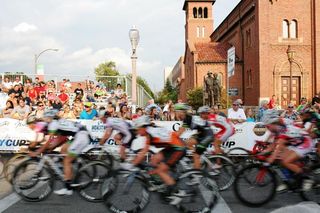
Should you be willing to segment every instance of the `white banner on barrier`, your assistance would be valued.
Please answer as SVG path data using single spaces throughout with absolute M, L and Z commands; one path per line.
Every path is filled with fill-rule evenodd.
M 16 120 L 14 119 L 4 118 L 0 120 L 0 151 L 17 151 L 25 144 L 29 141 L 34 141 L 36 136 L 35 132 L 34 132 L 25 124 L 21 121 Z M 257 140 L 261 141 L 266 139 L 269 133 L 266 129 L 263 124 L 259 123 L 248 122 L 244 123 L 235 125 L 236 133 L 228 139 L 228 141 L 223 144 L 224 149 L 227 150 L 232 148 L 239 147 L 244 148 L 251 151 L 254 145 Z M 86 120 L 75 120 L 86 126 L 91 135 L 93 140 L 91 142 L 89 148 L 98 144 L 99 140 L 103 136 L 105 128 L 104 124 L 100 121 Z M 182 122 L 176 121 L 155 121 L 156 125 L 167 128 L 170 131 L 177 131 L 182 124 Z M 106 143 L 106 146 L 111 150 L 117 150 L 118 148 L 112 136 L 111 136 Z M 142 148 L 144 144 L 144 140 L 142 138 L 138 138 L 134 143 L 133 148 L 134 149 Z M 180 137 L 184 140 L 186 140 L 196 133 L 192 130 L 188 130 Z M 219 129 L 213 127 L 214 132 L 217 132 Z M 213 146 L 209 146 L 209 150 L 211 150 Z M 114 131 L 113 135 L 117 133 Z

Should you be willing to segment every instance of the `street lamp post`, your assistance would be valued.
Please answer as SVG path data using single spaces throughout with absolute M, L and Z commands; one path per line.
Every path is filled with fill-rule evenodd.
M 48 51 L 57 51 L 60 49 L 56 49 L 48 48 L 50 49 L 46 49 L 42 51 L 38 54 L 35 54 L 35 59 L 34 64 L 35 62 L 35 69 L 34 67 L 35 71 L 35 75 L 39 74 L 37 72 L 37 66 L 39 57 L 44 53 Z
M 292 101 L 292 64 L 294 60 L 295 51 L 293 49 L 292 51 L 291 45 L 288 45 L 288 48 L 286 53 L 287 53 L 288 60 L 290 65 L 290 71 L 289 69 L 290 74 L 289 91 L 289 101 L 290 101 L 289 103 L 293 102 Z
M 137 103 L 137 88 L 136 77 L 137 79 L 136 68 L 137 56 L 136 51 L 140 38 L 139 32 L 134 25 L 131 30 L 130 28 L 129 35 L 129 36 L 132 48 L 132 53 L 131 57 L 132 63 L 132 102 L 133 108 L 134 110 Z

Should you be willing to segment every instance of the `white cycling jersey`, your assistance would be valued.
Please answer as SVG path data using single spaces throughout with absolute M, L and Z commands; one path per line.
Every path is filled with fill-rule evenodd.
M 170 142 L 171 140 L 171 132 L 167 129 L 163 127 L 147 127 L 147 133 L 151 135 L 151 137 L 156 138 L 160 141 L 163 142 Z
M 75 133 L 79 131 L 80 129 L 80 125 L 75 122 L 68 120 L 64 119 L 61 119 L 57 120 L 53 120 L 48 126 L 48 131 L 52 132 L 59 131 L 73 132 Z
M 116 118 L 108 118 L 106 124 L 106 128 L 110 128 L 113 130 L 119 131 L 123 136 L 122 140 L 122 144 L 127 145 L 131 140 L 133 136 L 131 132 L 130 131 L 130 124 L 123 120 L 124 119 Z

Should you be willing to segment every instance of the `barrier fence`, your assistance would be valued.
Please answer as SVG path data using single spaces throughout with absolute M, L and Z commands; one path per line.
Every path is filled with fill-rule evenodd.
M 29 142 L 27 141 L 35 141 L 36 135 L 24 122 L 17 120 L 8 118 L 4 118 L 0 120 L 0 151 L 5 152 L 17 152 Z M 249 150 L 252 150 L 256 140 L 264 140 L 268 137 L 269 133 L 262 123 L 257 123 L 249 122 L 235 125 L 236 133 L 228 139 L 228 141 L 223 144 L 223 148 L 227 150 L 232 148 L 239 147 Z M 99 139 L 104 135 L 105 125 L 101 121 L 83 120 L 74 120 L 86 126 L 91 135 L 92 139 L 88 148 L 92 146 L 98 145 Z M 177 131 L 182 124 L 182 122 L 176 121 L 158 121 L 154 124 L 165 128 L 170 131 Z M 112 151 L 117 151 L 118 147 L 115 142 L 112 135 L 106 142 L 106 147 Z M 138 149 L 144 147 L 144 138 L 138 137 L 133 144 L 133 149 Z M 191 130 L 187 130 L 181 137 L 184 141 L 192 136 L 195 132 Z M 207 150 L 212 150 L 213 148 L 211 144 Z M 215 132 L 220 130 L 219 129 L 212 127 Z M 116 135 L 116 132 L 112 133 Z M 42 141 L 42 138 L 38 139 Z

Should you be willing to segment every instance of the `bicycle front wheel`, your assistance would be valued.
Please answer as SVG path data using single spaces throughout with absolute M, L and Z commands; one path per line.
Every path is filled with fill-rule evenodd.
M 52 193 L 54 182 L 54 178 L 49 168 L 45 166 L 39 169 L 39 161 L 32 159 L 27 161 L 26 161 L 21 164 L 17 166 L 13 174 L 12 182 L 14 191 L 24 200 L 31 202 L 36 202 L 41 201 L 45 199 Z
M 316 203 L 320 204 L 320 165 L 315 165 L 317 166 L 312 167 L 308 179 L 306 179 L 303 181 L 302 188 L 300 194 L 304 200 L 316 202 Z
M 207 179 L 208 187 L 214 188 L 219 187 L 217 188 L 221 191 L 228 189 L 233 183 L 235 179 L 236 172 L 235 171 L 235 167 L 232 161 L 228 158 L 224 156 L 220 155 L 213 155 L 211 156 L 205 157 L 204 161 L 203 166 L 204 171 L 207 173 Z
M 145 208 L 149 201 L 150 194 L 147 188 L 146 180 L 140 176 L 137 172 L 134 172 L 122 170 L 118 170 L 113 173 L 111 177 L 105 180 L 101 188 L 104 203 L 111 212 L 141 212 Z
M 275 195 L 276 191 L 277 182 L 275 173 L 271 169 L 260 164 L 252 164 L 240 170 L 236 177 L 234 184 L 234 191 L 237 198 L 243 203 L 248 206 L 255 207 L 259 207 L 267 203 L 272 200 Z
M 101 187 L 104 181 L 104 180 L 108 178 L 110 174 L 110 167 L 102 162 L 97 161 L 95 162 L 89 163 L 89 164 L 81 168 L 77 174 L 76 175 L 73 186 L 77 188 L 79 193 L 81 197 L 90 202 L 102 202 Z
M 177 199 L 181 200 L 176 206 L 180 212 L 186 213 L 199 212 L 211 212 L 215 205 L 218 199 L 218 189 L 213 190 L 208 189 L 205 184 L 203 180 L 206 178 L 206 174 L 201 171 L 192 169 L 182 173 L 179 177 L 177 183 L 177 187 L 179 190 L 178 195 L 176 195 Z

